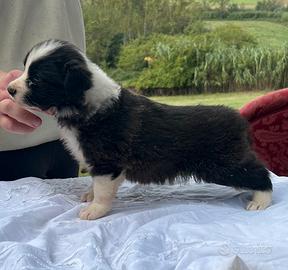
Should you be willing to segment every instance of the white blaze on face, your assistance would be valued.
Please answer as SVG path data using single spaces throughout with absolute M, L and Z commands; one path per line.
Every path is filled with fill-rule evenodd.
M 24 72 L 20 77 L 9 83 L 8 88 L 12 88 L 16 90 L 17 91 L 13 99 L 20 104 L 24 103 L 23 102 L 23 97 L 28 90 L 26 83 L 27 76 L 27 72 L 24 71 Z
M 58 41 L 53 40 L 49 40 L 49 41 L 44 42 L 40 45 L 33 48 L 29 54 L 26 61 L 25 68 L 24 72 L 23 73 L 20 77 L 13 81 L 9 83 L 8 87 L 10 87 L 16 90 L 16 94 L 13 98 L 19 103 L 23 103 L 23 98 L 25 94 L 29 91 L 29 85 L 27 85 L 28 73 L 30 65 L 37 60 L 47 55 L 48 55 L 57 48 L 62 46 L 62 43 Z
M 28 70 L 30 65 L 38 59 L 50 54 L 53 51 L 57 48 L 58 48 L 64 45 L 60 42 L 56 40 L 49 40 L 45 42 L 44 42 L 39 45 L 37 45 L 32 49 L 27 58 L 25 67 L 25 71 L 27 71 Z

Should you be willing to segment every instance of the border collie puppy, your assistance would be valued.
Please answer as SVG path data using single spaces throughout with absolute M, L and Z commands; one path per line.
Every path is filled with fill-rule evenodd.
M 15 101 L 24 106 L 49 112 L 57 119 L 64 143 L 78 161 L 86 166 L 93 178 L 93 186 L 90 191 L 82 196 L 82 201 L 91 201 L 91 204 L 80 212 L 80 219 L 96 219 L 103 216 L 111 209 L 112 201 L 120 185 L 124 179 L 144 184 L 155 183 L 162 184 L 166 182 L 173 183 L 176 178 L 187 179 L 193 175 L 197 180 L 253 191 L 253 196 L 246 208 L 250 210 L 264 209 L 271 204 L 272 186 L 268 171 L 256 157 L 250 146 L 247 123 L 235 110 L 221 106 L 171 106 L 160 104 L 122 88 L 105 74 L 98 66 L 94 64 L 77 48 L 68 42 L 57 40 L 48 40 L 34 46 L 24 60 L 25 69 L 23 75 L 9 84 L 8 91 Z

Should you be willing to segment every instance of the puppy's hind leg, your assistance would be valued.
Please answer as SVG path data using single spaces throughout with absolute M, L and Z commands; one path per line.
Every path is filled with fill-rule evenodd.
M 252 200 L 247 204 L 246 209 L 249 210 L 261 210 L 267 208 L 271 204 L 272 200 L 272 184 L 270 179 L 269 172 L 256 158 L 253 158 L 248 161 L 244 162 L 235 172 L 234 176 L 236 180 L 232 180 L 234 187 L 238 188 L 247 189 L 253 191 Z
M 80 218 L 86 220 L 93 220 L 102 217 L 108 213 L 111 209 L 113 200 L 116 194 L 119 187 L 125 178 L 124 174 L 120 174 L 116 179 L 112 179 L 111 175 L 97 176 L 93 176 L 93 188 L 94 196 L 93 200 L 90 205 L 80 211 Z
M 219 180 L 214 183 L 219 184 L 233 187 L 237 189 L 250 190 L 253 192 L 252 200 L 247 204 L 246 209 L 249 210 L 261 210 L 267 208 L 271 204 L 272 200 L 272 184 L 270 179 L 269 172 L 257 159 L 253 152 L 247 154 L 245 159 L 237 165 L 233 165 L 233 167 L 226 167 L 224 171 L 216 177 Z
M 271 204 L 272 200 L 272 190 L 268 191 L 254 191 L 252 199 L 247 205 L 246 208 L 248 210 L 261 210 L 266 208 Z

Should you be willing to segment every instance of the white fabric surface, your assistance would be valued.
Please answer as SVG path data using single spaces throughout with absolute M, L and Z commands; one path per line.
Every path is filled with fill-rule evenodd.
M 79 197 L 89 186 L 91 178 L 83 178 L 59 180 L 44 180 L 33 178 L 22 179 L 12 182 L 0 182 L 0 269 L 10 270 L 17 269 L 56 269 L 102 269 L 165 270 L 174 269 L 178 270 L 251 269 L 288 269 L 288 178 L 273 176 L 274 190 L 273 205 L 264 211 L 250 212 L 243 209 L 250 195 L 248 192 L 240 193 L 228 188 L 210 184 L 193 184 L 169 186 L 143 186 L 126 183 L 120 188 L 113 210 L 108 216 L 95 221 L 81 221 L 78 217 L 78 211 L 86 204 L 80 203 Z

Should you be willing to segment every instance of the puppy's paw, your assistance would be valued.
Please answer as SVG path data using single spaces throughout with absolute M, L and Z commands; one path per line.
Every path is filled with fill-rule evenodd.
M 81 201 L 84 202 L 89 202 L 93 201 L 94 197 L 94 193 L 92 189 L 87 192 L 81 195 Z
M 270 202 L 268 203 L 269 202 L 265 202 L 261 201 L 263 202 L 255 201 L 251 201 L 247 204 L 246 209 L 248 210 L 252 210 L 250 211 L 257 210 L 263 210 L 267 208 L 270 204 Z
M 104 216 L 105 215 L 111 210 L 111 205 L 101 204 L 95 203 L 91 203 L 89 206 L 81 210 L 79 215 L 80 219 L 85 220 L 94 220 Z
M 268 191 L 256 191 L 253 196 L 253 197 L 252 201 L 249 202 L 246 207 L 247 210 L 261 210 L 265 209 L 271 204 L 272 198 L 272 192 Z
M 251 201 L 247 204 L 246 209 L 251 211 L 256 210 L 262 210 L 268 207 L 267 205 L 259 203 L 260 202 Z

